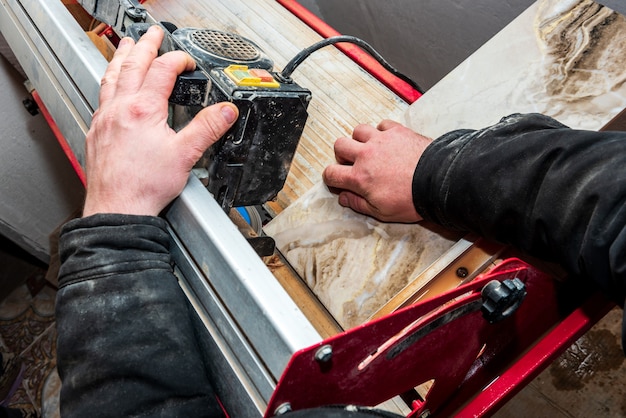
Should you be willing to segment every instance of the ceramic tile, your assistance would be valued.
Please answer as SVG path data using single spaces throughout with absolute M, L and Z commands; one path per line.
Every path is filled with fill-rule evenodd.
M 277 247 L 342 327 L 346 329 L 363 323 L 418 275 L 449 249 L 459 238 L 457 234 L 445 233 L 441 228 L 431 229 L 422 226 L 379 222 L 370 217 L 360 215 L 349 209 L 339 206 L 336 195 L 332 194 L 323 183 L 318 183 L 297 201 L 284 210 L 263 229 L 276 240 Z
M 22 353 L 31 346 L 39 336 L 45 332 L 54 322 L 54 316 L 43 317 L 37 314 L 29 304 L 26 311 L 11 319 L 0 320 L 0 334 L 6 346 L 11 352 L 18 353 Z
M 11 398 L 9 403 L 7 405 L 8 408 L 15 409 L 34 409 L 38 411 L 40 409 L 34 405 L 32 400 L 29 395 L 24 385 L 20 385 L 15 393 Z
M 52 324 L 22 355 L 27 369 L 23 383 L 34 405 L 41 406 L 43 401 L 43 392 L 44 384 L 48 377 L 56 367 L 56 330 Z
M 54 316 L 55 312 L 56 293 L 57 293 L 56 289 L 50 286 L 44 286 L 37 294 L 32 300 L 31 306 L 34 311 L 38 315 L 42 317 L 50 318 Z
M 33 299 L 26 285 L 22 285 L 11 292 L 0 304 L 0 320 L 14 318 L 23 313 L 28 309 Z
M 626 107 L 626 41 L 626 18 L 589 0 L 558 1 L 554 0 L 539 0 L 408 108 L 406 123 L 415 130 L 434 138 L 454 129 L 465 128 L 477 129 L 496 123 L 501 117 L 514 113 L 540 112 L 553 117 L 572 128 L 598 130 Z

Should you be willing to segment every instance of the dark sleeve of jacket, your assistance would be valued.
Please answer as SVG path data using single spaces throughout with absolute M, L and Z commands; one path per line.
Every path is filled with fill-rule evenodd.
M 62 230 L 60 241 L 61 264 L 56 313 L 58 333 L 57 352 L 59 373 L 62 380 L 61 413 L 63 417 L 144 416 L 183 417 L 222 416 L 206 375 L 191 323 L 187 301 L 178 284 L 170 266 L 169 237 L 162 219 L 150 217 L 115 215 L 96 215 L 68 222 Z
M 574 276 L 590 278 L 619 303 L 623 303 L 626 287 L 626 132 L 595 132 L 569 129 L 553 119 L 537 114 L 509 116 L 494 126 L 476 131 L 454 131 L 439 138 L 428 147 L 417 165 L 413 181 L 413 198 L 416 209 L 424 218 L 456 229 L 471 231 L 516 247 L 532 255 L 559 263 Z

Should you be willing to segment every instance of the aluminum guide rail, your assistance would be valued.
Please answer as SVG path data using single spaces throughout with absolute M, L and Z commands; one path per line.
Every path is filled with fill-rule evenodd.
M 182 196 L 167 210 L 166 217 L 175 235 L 173 257 L 182 273 L 181 284 L 205 329 L 218 341 L 203 341 L 210 355 L 220 355 L 214 361 L 232 381 L 225 383 L 239 400 L 258 412 L 269 399 L 274 386 L 293 352 L 321 341 L 321 337 L 252 249 L 213 198 L 195 177 L 191 176 Z M 84 141 L 93 113 L 97 107 L 100 81 L 108 64 L 60 0 L 0 0 L 0 29 L 79 161 L 84 166 Z M 208 349 L 221 346 L 217 351 Z
M 217 203 L 195 176 L 190 175 L 188 183 L 180 197 L 175 201 L 165 216 L 195 262 L 226 306 L 233 318 L 240 326 L 275 378 L 279 377 L 293 352 L 321 341 L 321 337 L 295 304 Z
M 197 268 L 181 242 L 176 237 L 172 230 L 172 254 L 177 264 L 175 273 L 180 279 L 180 285 L 187 296 L 193 309 L 197 314 L 200 345 L 206 361 L 207 369 L 215 376 L 220 376 L 212 384 L 227 410 L 234 416 L 261 416 L 266 409 L 267 401 L 276 386 L 275 380 L 265 372 L 265 368 L 258 363 L 258 359 L 246 340 L 244 335 L 237 331 L 227 311 L 221 303 L 219 298 L 202 278 L 202 274 Z M 210 294 L 215 304 L 201 306 L 198 302 L 197 292 Z M 226 323 L 234 331 L 229 334 L 220 333 L 217 324 Z

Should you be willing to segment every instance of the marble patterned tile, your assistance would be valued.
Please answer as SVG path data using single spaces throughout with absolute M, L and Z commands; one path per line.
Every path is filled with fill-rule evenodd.
M 0 320 L 0 335 L 8 349 L 12 352 L 17 353 L 24 353 L 54 322 L 54 317 L 44 317 L 39 315 L 29 306 L 27 310 L 15 317 L 10 319 L 4 319 Z
M 598 130 L 626 107 L 626 17 L 590 0 L 539 0 L 408 108 L 405 116 L 406 122 L 412 129 L 434 138 L 454 129 L 465 128 L 477 129 L 496 123 L 501 117 L 514 113 L 538 112 L 546 114 L 573 128 Z
M 53 325 L 43 334 L 22 354 L 27 370 L 23 383 L 34 405 L 41 407 L 44 400 L 43 395 L 44 384 L 56 366 L 56 330 Z
M 418 275 L 449 249 L 460 238 L 455 234 L 447 233 L 440 228 L 394 223 L 384 223 L 339 206 L 336 195 L 332 194 L 323 183 L 318 183 L 294 203 L 274 218 L 263 230 L 274 238 L 279 250 L 342 327 L 346 329 L 363 323 Z

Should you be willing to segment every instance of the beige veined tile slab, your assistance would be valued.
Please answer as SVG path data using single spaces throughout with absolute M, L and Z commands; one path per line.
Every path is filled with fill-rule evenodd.
M 502 117 L 514 113 L 539 112 L 553 117 L 572 128 L 598 130 L 626 107 L 626 17 L 589 0 L 567 1 L 539 0 L 454 70 L 410 107 L 407 113 L 407 123 L 414 129 L 428 136 L 437 137 L 451 130 L 462 128 L 479 129 L 495 123 Z

